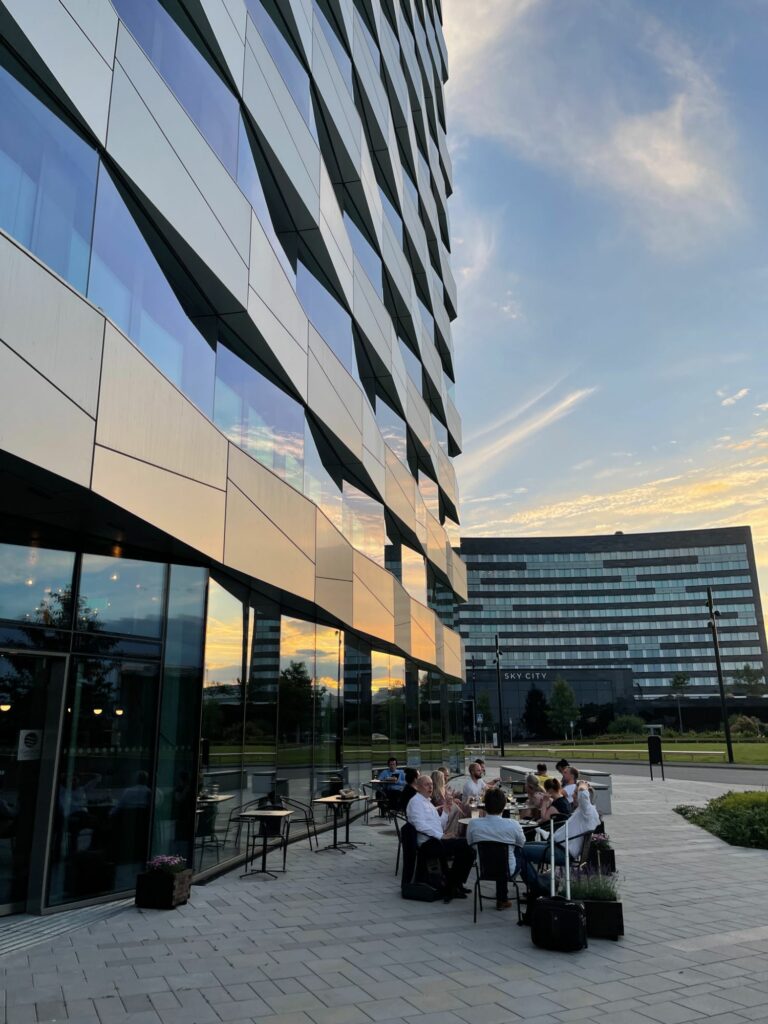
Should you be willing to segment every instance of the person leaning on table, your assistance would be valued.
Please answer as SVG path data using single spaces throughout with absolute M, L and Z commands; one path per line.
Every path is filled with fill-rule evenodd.
M 578 858 L 582 849 L 584 834 L 595 830 L 600 824 L 599 814 L 591 801 L 588 783 L 582 782 L 577 785 L 575 809 L 568 819 L 569 852 L 571 858 Z M 548 889 L 540 879 L 538 868 L 541 863 L 548 863 L 550 858 L 550 842 L 548 837 L 539 841 L 527 843 L 520 853 L 521 870 L 530 891 L 534 893 L 546 893 Z M 562 865 L 565 861 L 564 849 L 562 845 L 555 845 L 555 865 Z M 555 842 L 561 844 L 565 838 L 565 826 L 561 826 L 555 833 Z
M 502 818 L 502 813 L 506 807 L 507 796 L 503 789 L 495 788 L 488 791 L 485 801 L 485 817 L 473 818 L 467 826 L 467 842 L 472 846 L 478 843 L 489 841 L 506 843 L 509 848 L 509 872 L 512 877 L 517 871 L 516 849 L 525 846 L 525 838 L 523 830 L 516 820 Z M 508 879 L 503 879 L 496 882 L 496 902 L 498 910 L 508 909 L 512 904 L 508 897 Z
M 443 900 L 448 903 L 453 898 L 465 898 L 468 891 L 464 886 L 475 859 L 474 852 L 463 838 L 449 838 L 444 835 L 453 805 L 453 796 L 447 793 L 444 807 L 439 811 L 431 802 L 433 784 L 430 776 L 422 775 L 415 782 L 415 794 L 409 802 L 406 813 L 407 821 L 416 829 L 418 845 L 425 857 L 434 856 L 440 860 L 442 872 L 446 880 Z M 448 866 L 448 858 L 453 858 L 452 865 Z

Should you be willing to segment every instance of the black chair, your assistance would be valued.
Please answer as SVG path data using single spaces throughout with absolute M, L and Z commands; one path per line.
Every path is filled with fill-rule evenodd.
M 312 851 L 312 839 L 313 835 L 317 847 L 319 850 L 319 841 L 316 829 L 315 819 L 312 805 L 303 802 L 295 798 L 290 798 L 284 795 L 281 799 L 286 808 L 291 808 L 295 809 L 303 816 L 310 848 Z
M 259 801 L 257 798 L 236 806 L 230 811 L 221 845 L 226 845 L 228 835 L 230 828 L 234 827 L 236 831 L 234 842 L 236 848 L 239 844 L 243 821 L 239 818 L 245 811 L 258 805 Z
M 505 880 L 514 887 L 517 911 L 518 925 L 521 921 L 520 900 L 520 893 L 515 873 L 511 873 L 509 865 L 510 844 L 498 841 L 483 841 L 476 844 L 477 857 L 475 862 L 476 878 L 474 889 L 474 923 L 477 923 L 477 909 L 479 901 L 481 913 L 483 909 L 483 903 L 482 882 L 495 882 Z
M 395 877 L 398 874 L 402 849 L 402 827 L 407 823 L 405 817 L 395 813 L 392 820 L 394 821 L 397 837 L 397 856 L 396 860 Z
M 202 870 L 203 857 L 206 844 L 211 843 L 215 845 L 217 862 L 219 858 L 219 849 L 220 841 L 215 829 L 217 810 L 217 803 L 204 804 L 200 807 L 197 815 L 195 831 L 195 844 L 200 839 L 200 856 L 198 870 Z
M 273 818 L 263 818 L 258 820 L 258 827 L 252 830 L 246 852 L 246 866 L 260 856 L 266 862 L 266 854 L 275 849 L 283 851 L 283 858 L 282 873 L 286 872 L 287 851 L 290 831 L 290 815 Z M 264 866 L 264 873 L 276 877 L 273 872 L 267 870 Z

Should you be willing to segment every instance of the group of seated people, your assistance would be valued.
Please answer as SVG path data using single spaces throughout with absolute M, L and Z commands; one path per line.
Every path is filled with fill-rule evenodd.
M 503 817 L 509 799 L 497 780 L 485 781 L 485 763 L 480 758 L 468 766 L 468 777 L 460 792 L 450 787 L 446 768 L 423 775 L 415 768 L 405 768 L 400 785 L 396 759 L 391 758 L 380 779 L 398 787 L 399 807 L 415 830 L 420 856 L 439 860 L 444 880 L 444 901 L 464 897 L 470 892 L 465 885 L 475 859 L 475 844 L 489 840 L 508 844 L 510 877 L 520 872 L 530 892 L 538 894 L 545 890 L 539 870 L 542 863 L 550 863 L 549 832 L 555 827 L 555 865 L 565 864 L 565 820 L 568 819 L 568 846 L 570 856 L 575 859 L 580 856 L 584 835 L 600 828 L 600 819 L 589 784 L 579 780 L 578 770 L 564 762 L 557 763 L 563 778 L 549 778 L 545 765 L 541 764 L 526 779 L 526 803 L 519 813 L 541 824 L 552 821 L 548 830 L 536 829 L 536 839 L 527 842 L 523 827 L 513 817 Z M 507 878 L 496 882 L 496 904 L 499 911 L 510 907 Z M 485 816 L 474 818 L 466 825 L 466 835 L 459 819 L 471 817 L 472 807 L 483 801 Z M 397 773 L 398 783 L 391 777 Z

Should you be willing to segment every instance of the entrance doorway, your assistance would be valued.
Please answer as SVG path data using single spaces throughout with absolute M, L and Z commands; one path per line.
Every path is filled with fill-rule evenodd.
M 39 842 L 41 824 L 46 836 L 52 812 L 52 787 L 59 715 L 67 658 L 63 656 L 0 652 L 0 915 L 39 908 L 41 903 L 46 845 Z

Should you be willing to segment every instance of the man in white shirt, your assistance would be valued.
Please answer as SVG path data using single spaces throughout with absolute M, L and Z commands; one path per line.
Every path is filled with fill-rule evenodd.
M 591 801 L 588 783 L 579 782 L 576 789 L 576 808 L 567 821 L 569 854 L 571 858 L 578 858 L 581 852 L 585 833 L 594 831 L 600 823 L 599 814 Z M 538 867 L 542 862 L 550 862 L 550 841 L 548 839 L 538 842 L 528 842 L 521 851 L 521 869 L 525 877 L 529 889 L 534 892 L 545 890 L 539 880 Z M 566 830 L 564 825 L 555 831 L 555 865 L 563 865 L 565 861 L 564 844 Z
M 467 803 L 473 798 L 478 801 L 482 800 L 486 791 L 491 784 L 485 782 L 483 778 L 483 766 L 478 762 L 474 762 L 469 765 L 468 772 L 469 778 L 464 785 L 462 793 L 462 802 Z
M 525 836 L 519 823 L 515 820 L 502 818 L 502 813 L 506 807 L 507 797 L 503 790 L 496 788 L 487 791 L 485 802 L 486 817 L 473 818 L 467 826 L 467 842 L 472 846 L 481 842 L 500 842 L 508 845 L 509 855 L 509 873 L 512 877 L 517 871 L 516 849 L 525 846 Z M 508 897 L 508 879 L 503 879 L 496 882 L 496 898 L 498 910 L 508 909 L 512 904 Z
M 448 793 L 443 807 L 439 811 L 431 802 L 433 784 L 430 776 L 422 775 L 413 783 L 416 792 L 407 805 L 406 818 L 417 832 L 417 842 L 423 856 L 435 856 L 440 860 L 442 872 L 446 879 L 444 899 L 448 903 L 453 897 L 466 898 L 467 891 L 464 886 L 475 858 L 474 852 L 463 838 L 446 838 L 444 833 L 453 804 L 452 794 Z M 449 869 L 447 862 L 449 858 L 454 858 Z
M 567 764 L 563 769 L 563 789 L 567 798 L 572 804 L 576 803 L 575 795 L 579 777 L 578 769 Z

